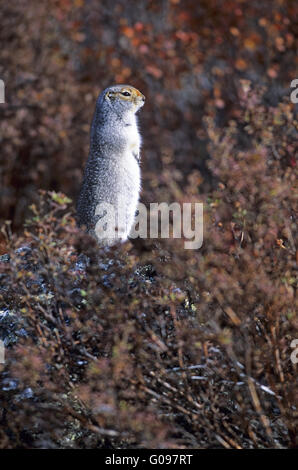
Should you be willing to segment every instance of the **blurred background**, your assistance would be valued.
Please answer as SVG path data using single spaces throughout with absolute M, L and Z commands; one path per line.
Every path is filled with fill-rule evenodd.
M 15 230 L 19 229 L 25 219 L 29 204 L 36 199 L 38 188 L 62 191 L 74 200 L 77 196 L 84 164 L 88 154 L 89 130 L 97 95 L 106 87 L 114 83 L 128 83 L 140 89 L 148 98 L 139 119 L 144 137 L 143 160 L 143 202 L 156 201 L 156 187 L 165 202 L 173 185 L 183 186 L 191 174 L 199 177 L 199 192 L 209 191 L 212 180 L 205 161 L 210 157 L 207 147 L 207 136 L 203 121 L 206 116 L 211 117 L 217 127 L 224 126 L 231 119 L 237 119 L 239 104 L 239 81 L 244 78 L 253 84 L 269 87 L 265 97 L 268 105 L 275 106 L 283 96 L 289 96 L 291 80 L 296 77 L 297 61 L 295 42 L 295 26 L 296 2 L 289 0 L 251 1 L 233 0 L 140 0 L 136 1 L 58 0 L 38 2 L 32 1 L 1 2 L 1 27 L 0 76 L 5 82 L 6 104 L 0 105 L 0 128 L 1 150 L 0 178 L 1 194 L 1 221 L 11 218 Z M 243 136 L 243 146 L 247 137 Z
M 166 0 L 104 1 L 94 0 L 0 1 L 0 77 L 5 83 L 6 104 L 0 104 L 0 223 L 10 218 L 14 234 L 11 238 L 7 224 L 0 229 L 0 338 L 23 347 L 11 349 L 0 389 L 1 406 L 0 447 L 35 447 L 124 448 L 133 446 L 169 448 L 236 448 L 297 447 L 297 367 L 290 359 L 298 326 L 295 292 L 297 251 L 295 246 L 297 198 L 297 106 L 290 100 L 292 80 L 298 78 L 297 55 L 297 0 Z M 146 240 L 140 246 L 127 243 L 104 257 L 104 262 L 97 263 L 98 247 L 74 227 L 73 210 L 89 149 L 89 133 L 97 96 L 106 87 L 115 83 L 128 83 L 143 91 L 147 101 L 139 116 L 143 137 L 141 202 L 204 202 L 204 242 L 201 250 L 185 250 L 183 240 Z M 77 395 L 84 402 L 84 408 L 77 408 Z M 90 266 L 83 263 L 85 253 L 92 260 Z

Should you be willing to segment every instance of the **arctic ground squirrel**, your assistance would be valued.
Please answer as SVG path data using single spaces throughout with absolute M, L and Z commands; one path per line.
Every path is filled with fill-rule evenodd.
M 97 99 L 96 106 L 91 128 L 89 157 L 86 164 L 83 181 L 80 191 L 77 206 L 77 220 L 79 226 L 85 226 L 88 233 L 95 236 L 100 245 L 110 246 L 118 242 L 127 240 L 135 220 L 141 185 L 140 164 L 140 154 L 141 138 L 138 128 L 136 112 L 144 105 L 145 97 L 140 91 L 130 85 L 115 85 L 104 90 Z

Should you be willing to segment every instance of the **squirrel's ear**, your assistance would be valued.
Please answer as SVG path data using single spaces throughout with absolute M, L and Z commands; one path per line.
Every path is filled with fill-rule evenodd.
M 115 93 L 112 91 L 107 91 L 105 95 L 105 99 L 109 100 L 107 101 L 115 100 Z

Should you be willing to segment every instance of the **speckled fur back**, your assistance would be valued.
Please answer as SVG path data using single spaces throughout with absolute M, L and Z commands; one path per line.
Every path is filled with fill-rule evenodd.
M 96 237 L 99 243 L 103 245 L 110 245 L 118 241 L 123 241 L 127 239 L 133 224 L 138 202 L 140 190 L 140 170 L 139 159 L 141 140 L 137 125 L 136 112 L 144 103 L 144 96 L 133 87 L 125 85 L 116 85 L 103 91 L 97 100 L 95 112 L 91 128 L 90 145 L 90 150 L 84 174 L 83 182 L 79 195 L 77 206 L 77 219 L 80 226 L 85 225 L 88 232 Z M 110 226 L 115 223 L 116 214 L 116 238 L 112 238 L 104 233 L 104 228 Z M 115 215 L 104 210 L 105 204 L 111 204 L 115 211 Z

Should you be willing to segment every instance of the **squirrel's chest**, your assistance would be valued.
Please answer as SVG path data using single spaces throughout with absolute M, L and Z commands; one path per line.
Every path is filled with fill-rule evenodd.
M 130 125 L 132 126 L 127 126 L 125 129 L 125 149 L 124 151 L 126 155 L 124 156 L 128 157 L 133 156 L 137 161 L 139 158 L 140 147 L 141 141 L 140 136 L 136 125 Z
M 125 197 L 128 195 L 138 194 L 140 189 L 140 168 L 139 159 L 141 140 L 136 123 L 132 123 L 131 125 L 123 126 L 117 135 L 118 137 L 117 142 L 115 142 L 115 157 L 109 161 L 111 175 L 111 179 L 115 181 L 119 192 Z
M 139 163 L 140 143 L 140 137 L 137 130 L 130 129 L 126 137 L 126 144 L 124 152 L 121 158 L 121 162 L 119 166 L 119 170 L 121 175 L 122 182 L 122 186 L 123 190 L 137 197 L 140 190 L 140 167 Z

